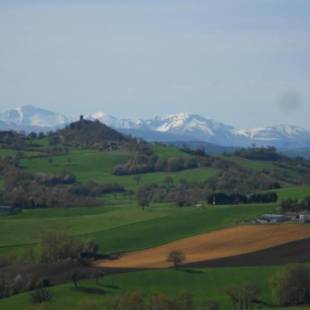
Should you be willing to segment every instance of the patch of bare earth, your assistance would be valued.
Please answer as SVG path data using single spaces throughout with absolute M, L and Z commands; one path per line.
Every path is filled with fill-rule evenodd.
M 310 225 L 292 224 L 281 224 L 277 225 L 251 225 L 239 226 L 203 234 L 179 240 L 160 246 L 144 250 L 127 253 L 114 260 L 101 260 L 96 263 L 96 267 L 123 268 L 164 268 L 172 266 L 167 261 L 167 256 L 170 251 L 175 250 L 182 251 L 186 257 L 185 264 L 211 260 L 233 256 L 254 252 L 270 248 L 298 240 L 310 238 Z

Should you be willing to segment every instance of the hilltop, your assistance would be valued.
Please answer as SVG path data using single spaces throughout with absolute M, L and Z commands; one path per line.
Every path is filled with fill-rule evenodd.
M 72 123 L 63 129 L 61 129 L 56 132 L 51 134 L 50 138 L 55 140 L 60 143 L 61 142 L 68 146 L 74 147 L 85 148 L 94 148 L 109 149 L 111 150 L 120 148 L 131 143 L 135 145 L 136 141 L 130 138 L 106 125 L 96 121 L 82 119 Z

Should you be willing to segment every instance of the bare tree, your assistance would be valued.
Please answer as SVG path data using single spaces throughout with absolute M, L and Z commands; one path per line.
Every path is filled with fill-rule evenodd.
M 185 254 L 181 251 L 174 250 L 170 252 L 167 257 L 167 262 L 172 263 L 176 270 L 186 259 Z

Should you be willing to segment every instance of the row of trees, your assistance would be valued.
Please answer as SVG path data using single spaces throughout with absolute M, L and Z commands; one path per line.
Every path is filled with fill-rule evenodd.
M 95 258 L 99 250 L 99 247 L 95 240 L 91 239 L 87 240 L 83 240 L 66 234 L 61 232 L 56 232 L 47 234 L 41 236 L 35 250 L 35 260 L 40 263 L 53 264 L 69 260 L 74 261 L 87 258 Z
M 182 170 L 196 168 L 199 164 L 197 159 L 193 157 L 179 157 L 161 158 L 157 156 L 139 155 L 135 157 L 122 164 L 118 165 L 114 168 L 113 174 L 118 175 L 130 175 L 142 173 L 154 172 L 158 171 L 171 172 L 181 171 Z
M 97 206 L 99 203 L 95 197 L 89 196 L 82 196 L 72 193 L 69 188 L 60 185 L 51 187 L 43 185 L 37 182 L 33 181 L 34 182 L 21 184 L 15 187 L 10 191 L 5 190 L 2 194 L 1 200 L 5 203 L 18 208 L 56 208 L 60 207 L 64 208 L 69 207 L 74 207 Z
M 259 191 L 277 189 L 281 187 L 281 183 L 277 179 L 272 176 L 260 171 L 250 170 L 239 167 L 232 167 L 229 169 L 221 170 L 218 176 L 208 181 L 209 186 L 212 191 L 222 192 L 229 193 L 236 193 L 247 194 Z
M 175 186 L 172 182 L 168 185 L 160 185 L 154 184 L 141 186 L 137 192 L 138 201 L 141 207 L 145 207 L 152 202 L 175 202 L 179 207 L 188 206 L 192 206 L 200 202 L 206 201 L 209 204 L 229 204 L 252 203 L 269 203 L 276 202 L 278 198 L 277 193 L 273 192 L 257 193 L 248 194 L 236 193 L 214 192 L 208 182 L 201 182 L 193 183 L 183 182 Z
M 257 203 L 272 203 L 277 202 L 278 198 L 278 196 L 276 192 L 268 192 L 264 193 L 256 193 L 247 195 L 241 194 L 232 193 L 232 194 L 219 193 L 215 193 L 208 196 L 208 203 L 211 204 L 237 204 L 242 203 L 246 204 Z
M 42 302 L 44 295 L 41 289 L 50 286 L 52 283 L 49 278 L 50 273 L 49 268 L 56 271 L 58 267 L 60 272 L 64 272 L 63 278 L 66 280 L 71 280 L 76 287 L 81 279 L 95 278 L 103 273 L 99 270 L 87 271 L 87 274 L 82 267 L 90 260 L 96 259 L 99 251 L 99 247 L 96 241 L 92 239 L 85 240 L 59 232 L 55 232 L 47 234 L 41 235 L 36 246 L 25 250 L 24 254 L 14 259 L 14 268 L 10 267 L 12 263 L 12 258 L 6 262 L 3 260 L 0 272 L 0 298 L 6 297 L 30 290 L 39 290 L 33 293 L 32 298 L 34 299 L 42 297 Z M 25 273 L 23 268 L 20 270 L 19 264 L 24 265 L 25 262 L 29 267 Z M 43 275 L 40 267 L 43 263 L 44 269 Z M 72 264 L 72 268 L 70 270 L 70 264 Z M 57 266 L 54 270 L 52 266 Z
M 104 194 L 124 192 L 124 187 L 115 183 L 99 184 L 95 182 L 77 183 L 75 176 L 70 173 L 63 173 L 56 175 L 51 175 L 44 173 L 34 173 L 26 172 L 11 164 L 2 164 L 0 160 L 0 172 L 4 177 L 4 190 L 0 196 L 1 202 L 20 208 L 35 208 L 91 206 L 99 204 L 96 197 Z
M 242 157 L 247 159 L 254 160 L 275 161 L 282 160 L 280 159 L 285 159 L 286 157 L 278 153 L 276 148 L 271 146 L 267 147 L 255 147 L 245 148 L 235 151 L 234 155 Z

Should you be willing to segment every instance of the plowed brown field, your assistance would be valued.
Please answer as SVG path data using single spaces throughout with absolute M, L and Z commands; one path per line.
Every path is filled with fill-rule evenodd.
M 297 240 L 310 238 L 310 225 L 294 224 L 281 224 L 277 225 L 254 225 L 238 226 L 179 240 L 160 246 L 148 249 L 125 254 L 114 260 L 102 260 L 97 262 L 97 267 L 128 268 L 165 268 L 170 266 L 166 259 L 169 252 L 173 250 L 182 251 L 186 257 L 185 263 L 191 263 L 205 261 L 244 254 L 270 248 Z

